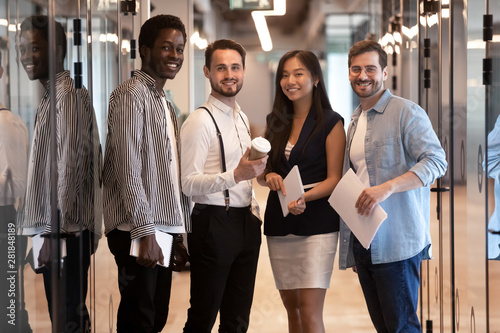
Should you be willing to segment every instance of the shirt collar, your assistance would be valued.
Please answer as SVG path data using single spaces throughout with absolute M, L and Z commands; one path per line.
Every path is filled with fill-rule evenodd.
M 208 98 L 208 102 L 221 111 L 226 114 L 231 115 L 237 116 L 241 110 L 241 109 L 238 103 L 236 101 L 234 109 L 219 100 L 212 95 L 210 94 Z
M 150 75 L 145 72 L 141 70 L 135 70 L 133 73 L 133 77 L 137 78 L 141 83 L 142 82 L 146 85 L 152 87 L 156 92 L 155 80 Z
M 56 85 L 59 81 L 60 83 L 62 80 L 70 77 L 70 73 L 69 70 L 63 70 L 63 71 L 56 73 L 55 77 Z M 47 81 L 47 85 L 50 89 L 50 80 Z
M 386 89 L 375 105 L 370 109 L 365 111 L 367 112 L 371 110 L 373 110 L 379 113 L 383 113 L 389 102 L 393 96 L 389 89 Z M 361 107 L 361 105 L 359 105 L 356 109 L 351 116 L 351 121 L 356 119 L 360 116 L 363 111 Z
M 377 102 L 372 108 L 374 110 L 379 113 L 383 113 L 388 104 L 390 100 L 393 96 L 389 89 L 386 89 L 383 94 Z

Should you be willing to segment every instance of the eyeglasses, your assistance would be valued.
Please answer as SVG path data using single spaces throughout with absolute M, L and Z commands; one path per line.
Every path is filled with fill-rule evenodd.
M 371 65 L 363 68 L 359 66 L 351 66 L 349 69 L 350 74 L 354 76 L 359 76 L 364 69 L 364 71 L 368 77 L 369 76 L 374 76 L 378 71 L 378 67 L 376 66 Z

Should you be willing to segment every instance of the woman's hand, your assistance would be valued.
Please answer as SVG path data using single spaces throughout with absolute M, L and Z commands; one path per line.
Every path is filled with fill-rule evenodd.
M 273 172 L 266 174 L 265 178 L 267 186 L 273 191 L 279 191 L 281 190 L 284 196 L 285 195 L 286 196 L 285 188 L 283 182 L 283 178 L 278 174 Z
M 296 215 L 302 214 L 305 210 L 306 208 L 306 204 L 303 196 L 302 196 L 297 200 L 291 201 L 288 205 L 288 209 L 291 214 Z

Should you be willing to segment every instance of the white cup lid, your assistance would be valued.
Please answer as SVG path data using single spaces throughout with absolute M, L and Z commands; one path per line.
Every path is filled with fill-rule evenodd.
M 267 153 L 271 150 L 271 146 L 270 142 L 266 139 L 262 137 L 257 137 L 252 140 L 252 147 L 258 151 L 263 153 Z

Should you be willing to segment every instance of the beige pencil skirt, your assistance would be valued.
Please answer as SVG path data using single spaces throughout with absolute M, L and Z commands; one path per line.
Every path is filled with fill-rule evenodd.
M 280 236 L 267 236 L 267 242 L 271 265 L 277 289 L 282 290 L 313 288 L 318 288 L 325 289 L 329 288 L 338 241 L 338 232 L 309 236 L 298 236 L 294 235 Z

